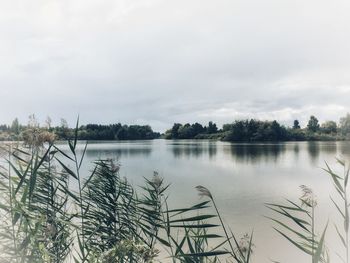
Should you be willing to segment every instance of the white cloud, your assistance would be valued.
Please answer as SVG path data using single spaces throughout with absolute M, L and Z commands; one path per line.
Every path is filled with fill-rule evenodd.
M 58 122 L 61 116 L 73 123 L 79 112 L 84 122 L 148 122 L 156 128 L 163 130 L 174 122 L 207 121 L 229 122 L 237 116 L 279 120 L 288 124 L 294 117 L 303 120 L 314 114 L 321 120 L 337 119 L 350 110 L 347 99 L 350 94 L 350 54 L 348 50 L 350 43 L 349 13 L 350 2 L 343 0 L 312 0 L 308 1 L 294 0 L 281 1 L 275 0 L 260 1 L 256 0 L 219 0 L 214 2 L 209 0 L 171 1 L 149 0 L 30 0 L 0 1 L 0 89 L 3 100 L 0 106 L 0 122 L 9 122 L 17 115 L 23 122 L 30 113 L 35 113 L 42 119 L 49 115 Z

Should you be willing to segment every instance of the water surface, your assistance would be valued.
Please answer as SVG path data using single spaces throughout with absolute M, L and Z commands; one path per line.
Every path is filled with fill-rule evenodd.
M 312 187 L 317 195 L 319 206 L 317 213 L 318 217 L 319 232 L 329 219 L 334 221 L 335 213 L 328 196 L 333 193 L 330 179 L 321 168 L 325 167 L 325 161 L 335 167 L 335 157 L 350 159 L 350 142 L 296 142 L 274 143 L 232 143 L 215 141 L 169 140 L 154 140 L 150 141 L 94 142 L 89 144 L 83 169 L 86 171 L 92 168 L 91 161 L 101 158 L 116 158 L 121 165 L 121 175 L 126 177 L 134 186 L 143 185 L 143 177 L 151 177 L 155 170 L 171 185 L 169 192 L 169 199 L 172 206 L 181 206 L 194 204 L 200 200 L 194 188 L 198 185 L 206 186 L 213 194 L 221 211 L 226 223 L 236 232 L 240 234 L 254 230 L 255 241 L 254 262 L 264 263 L 273 260 L 278 260 L 286 263 L 307 262 L 305 256 L 292 247 L 271 228 L 271 223 L 263 216 L 269 214 L 263 203 L 283 201 L 285 197 L 297 201 L 300 194 L 299 186 L 303 184 Z M 334 236 L 333 228 L 329 227 L 328 242 L 330 247 L 338 250 L 339 245 Z M 335 255 L 332 262 L 340 262 Z

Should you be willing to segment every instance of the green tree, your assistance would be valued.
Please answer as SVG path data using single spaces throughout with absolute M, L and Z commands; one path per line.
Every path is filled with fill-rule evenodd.
M 229 131 L 225 138 L 224 139 L 228 141 L 243 141 L 246 139 L 245 136 L 245 122 L 243 121 L 235 121 L 231 126 Z M 227 128 L 228 130 L 228 127 Z
M 223 132 L 227 132 L 231 130 L 232 130 L 234 124 L 232 123 L 228 123 L 230 124 L 223 124 L 223 129 L 222 127 Z
M 192 139 L 194 137 L 194 133 L 193 129 L 190 124 L 186 123 L 188 124 L 186 124 L 182 126 L 178 129 L 178 138 L 181 139 Z
M 286 133 L 285 129 L 275 120 L 270 124 L 271 133 L 270 138 L 270 139 L 274 141 L 281 140 L 285 139 Z
M 314 116 L 312 116 L 314 115 L 310 116 L 310 118 L 308 122 L 307 129 L 312 132 L 316 132 L 318 131 L 320 127 L 318 119 Z
M 196 122 L 197 123 L 192 124 L 191 126 L 193 130 L 194 135 L 197 135 L 205 132 L 205 131 L 204 127 L 200 124 Z
M 174 123 L 174 124 L 171 130 L 171 138 L 173 139 L 177 139 L 179 137 L 178 134 L 179 128 L 183 125 L 179 123 Z
M 211 121 L 210 121 L 207 128 L 207 133 L 209 134 L 216 133 L 218 130 L 217 126 L 216 125 L 216 124 Z
M 328 134 L 332 133 L 336 133 L 337 131 L 337 126 L 336 122 L 332 121 L 328 121 L 324 122 L 321 126 L 322 133 L 323 132 Z
M 301 128 L 298 120 L 294 120 L 293 127 L 293 129 L 300 129 Z

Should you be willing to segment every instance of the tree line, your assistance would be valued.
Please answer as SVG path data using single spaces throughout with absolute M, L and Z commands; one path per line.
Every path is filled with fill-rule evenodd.
M 160 133 L 154 132 L 149 125 L 123 125 L 118 123 L 116 124 L 105 125 L 91 124 L 85 125 L 80 127 L 78 134 L 78 138 L 82 140 L 144 140 L 155 139 L 160 137 Z
M 228 124 L 223 124 L 222 129 L 218 129 L 216 124 L 210 121 L 207 127 L 197 123 L 192 124 L 188 123 L 185 124 L 175 123 L 171 129 L 167 130 L 163 136 L 166 139 L 209 139 L 213 138 L 220 139 L 224 141 L 237 141 L 241 142 L 258 141 L 288 141 L 317 140 L 341 140 L 350 139 L 350 114 L 347 114 L 345 117 L 341 118 L 338 124 L 334 121 L 327 121 L 321 124 L 317 118 L 311 115 L 306 126 L 302 128 L 298 120 L 294 120 L 293 125 L 289 127 L 282 125 L 275 120 L 273 121 L 263 121 L 254 119 L 238 120 Z
M 172 127 L 162 134 L 154 131 L 150 125 L 124 125 L 120 123 L 104 125 L 98 124 L 90 124 L 78 126 L 78 140 L 147 140 L 160 138 L 169 139 L 219 139 L 225 141 L 236 141 L 240 142 L 259 141 L 287 141 L 320 140 L 341 140 L 350 139 L 350 113 L 342 117 L 338 123 L 334 121 L 326 121 L 321 124 L 315 115 L 310 117 L 305 127 L 301 127 L 299 121 L 295 119 L 291 126 L 282 125 L 276 121 L 264 121 L 253 119 L 239 120 L 223 125 L 222 128 L 218 128 L 217 124 L 211 121 L 207 125 L 203 125 L 197 122 L 189 124 L 174 123 Z M 66 120 L 61 118 L 60 125 L 52 126 L 52 121 L 49 117 L 45 120 L 44 125 L 40 125 L 34 115 L 30 115 L 27 124 L 20 124 L 16 117 L 10 125 L 4 124 L 0 125 L 0 140 L 22 140 L 28 129 L 35 129 L 43 131 L 47 131 L 55 134 L 56 139 L 66 140 L 73 137 L 75 128 L 70 128 Z
M 160 133 L 154 132 L 149 125 L 124 125 L 120 123 L 103 125 L 99 124 L 88 124 L 79 126 L 78 133 L 77 135 L 79 140 L 146 140 L 155 139 L 160 137 Z M 75 128 L 69 127 L 67 121 L 61 118 L 60 125 L 56 126 L 52 126 L 52 120 L 48 117 L 45 122 L 45 123 L 42 127 L 34 116 L 30 114 L 28 124 L 24 125 L 20 124 L 17 118 L 14 119 L 11 125 L 0 125 L 0 140 L 23 140 L 28 130 L 35 130 L 39 133 L 45 131 L 47 131 L 55 135 L 56 139 L 61 140 L 66 140 L 75 136 Z

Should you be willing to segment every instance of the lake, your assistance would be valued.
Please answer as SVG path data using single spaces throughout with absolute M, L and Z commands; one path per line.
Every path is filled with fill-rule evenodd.
M 317 210 L 319 230 L 320 233 L 328 220 L 335 221 L 336 213 L 328 196 L 334 195 L 331 181 L 329 177 L 322 169 L 325 165 L 325 161 L 338 170 L 335 157 L 343 158 L 348 160 L 350 156 L 350 142 L 296 142 L 274 143 L 233 143 L 203 140 L 154 140 L 146 141 L 90 142 L 88 148 L 83 169 L 86 171 L 92 169 L 92 161 L 101 158 L 116 158 L 121 165 L 121 175 L 126 177 L 134 186 L 143 185 L 143 177 L 151 177 L 156 170 L 171 186 L 169 193 L 169 200 L 171 207 L 178 207 L 195 203 L 201 201 L 194 187 L 200 185 L 207 187 L 213 194 L 221 211 L 225 221 L 235 233 L 242 234 L 254 230 L 254 262 L 264 263 L 273 260 L 289 263 L 306 262 L 305 256 L 295 249 L 272 229 L 272 223 L 263 216 L 270 213 L 263 204 L 267 202 L 281 202 L 286 198 L 298 201 L 301 192 L 299 186 L 303 184 L 312 187 L 317 197 L 319 205 Z M 339 250 L 339 243 L 335 236 L 333 226 L 330 226 L 327 238 L 330 249 Z M 333 263 L 341 262 L 336 256 L 332 255 Z M 78 148 L 83 150 L 83 143 Z

